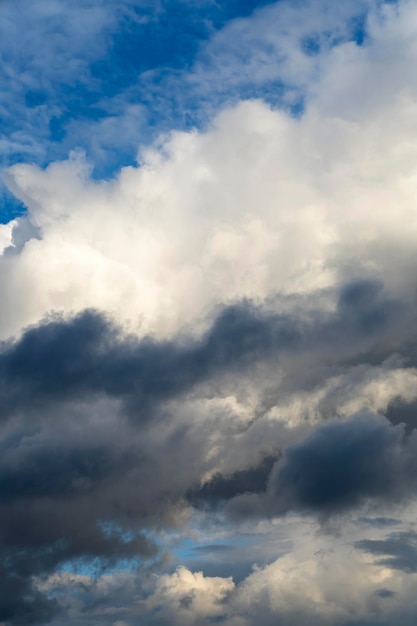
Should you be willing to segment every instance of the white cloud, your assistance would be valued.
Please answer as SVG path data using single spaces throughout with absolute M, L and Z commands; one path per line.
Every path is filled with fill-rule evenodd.
M 157 608 L 163 620 L 168 619 L 171 624 L 194 624 L 205 619 L 224 615 L 224 602 L 233 590 L 235 586 L 231 578 L 205 577 L 202 572 L 191 572 L 183 567 L 179 567 L 173 575 L 164 575 L 158 578 L 156 588 L 153 596 L 148 604 L 149 608 Z
M 15 165 L 6 173 L 9 186 L 28 205 L 28 219 L 42 231 L 42 238 L 29 240 L 21 252 L 1 258 L 1 287 L 7 302 L 0 321 L 0 334 L 4 337 L 37 320 L 52 309 L 75 311 L 88 306 L 100 307 L 143 332 L 170 333 L 201 318 L 215 306 L 244 297 L 265 298 L 277 292 L 312 292 L 350 275 L 381 276 L 393 290 L 413 287 L 414 248 L 417 231 L 415 204 L 417 143 L 413 139 L 417 122 L 417 108 L 412 87 L 416 52 L 411 45 L 407 55 L 398 54 L 383 99 L 375 99 L 373 89 L 346 76 L 347 59 L 353 52 L 356 66 L 380 72 L 382 52 L 392 53 L 402 31 L 399 24 L 406 21 L 409 29 L 416 19 L 416 8 L 406 2 L 373 31 L 373 37 L 364 48 L 343 43 L 326 54 L 328 61 L 318 83 L 318 93 L 301 119 L 294 119 L 257 101 L 245 102 L 220 114 L 206 133 L 175 133 L 161 140 L 159 147 L 144 152 L 140 168 L 124 168 L 112 183 L 91 182 L 87 166 L 78 158 L 49 166 L 45 171 L 29 165 Z M 344 93 L 355 103 L 359 96 L 362 103 L 353 120 Z

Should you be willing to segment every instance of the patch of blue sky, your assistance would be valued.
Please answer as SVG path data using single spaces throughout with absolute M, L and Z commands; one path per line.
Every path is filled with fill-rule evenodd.
M 0 183 L 0 224 L 6 224 L 12 220 L 22 215 L 27 211 L 24 205 L 21 201 L 14 197 L 12 193 L 8 191 L 6 187 Z
M 206 537 L 204 541 L 194 538 L 191 536 L 184 536 L 173 552 L 175 560 L 181 563 L 186 563 L 190 560 L 195 559 L 197 554 L 217 554 L 224 551 L 231 551 L 239 547 L 235 544 L 230 543 L 230 539 L 222 539 L 216 538 L 214 543 L 210 541 L 210 537 Z M 241 544 L 242 540 L 239 537 L 237 544 Z
M 135 572 L 144 564 L 144 560 L 133 557 L 131 558 L 120 558 L 114 561 L 97 558 L 85 558 L 73 559 L 66 561 L 56 568 L 56 573 L 61 574 L 67 573 L 80 575 L 95 579 L 99 578 L 102 574 L 110 574 L 121 571 L 126 572 Z
M 60 565 L 56 572 L 83 575 L 96 579 L 102 575 L 118 572 L 134 572 L 148 568 L 152 572 L 152 567 L 156 562 L 166 573 L 172 573 L 179 566 L 184 566 L 193 571 L 204 571 L 207 576 L 232 577 L 236 584 L 247 577 L 255 566 L 263 567 L 292 550 L 291 533 L 285 522 L 266 531 L 254 532 L 245 532 L 244 526 L 238 531 L 220 517 L 208 526 L 203 515 L 196 514 L 193 523 L 184 531 L 170 531 L 152 532 L 143 530 L 139 533 L 157 546 L 158 550 L 156 554 L 146 559 L 140 557 L 120 558 L 116 560 L 95 558 L 71 559 Z M 113 523 L 106 522 L 100 525 L 101 530 L 108 536 L 116 534 L 128 542 L 136 536 L 135 532 L 123 530 Z M 163 559 L 169 553 L 169 559 Z
M 366 26 L 367 16 L 365 12 L 357 16 L 353 22 L 352 35 L 352 39 L 359 47 L 365 44 L 368 38 L 367 30 Z
M 131 572 L 135 571 L 140 567 L 151 564 L 157 557 L 152 556 L 146 558 L 134 555 L 125 558 L 107 557 L 91 557 L 75 558 L 69 559 L 60 564 L 56 571 L 59 573 L 74 573 L 87 576 L 91 578 L 97 578 L 103 574 L 110 574 L 117 571 L 126 571 Z M 139 536 L 144 537 L 152 544 L 158 544 L 158 540 L 154 533 L 149 533 L 145 530 L 137 531 L 130 529 L 126 529 L 113 522 L 108 521 L 104 521 L 98 524 L 98 531 L 108 538 L 116 537 L 124 543 L 127 544 L 133 541 Z
M 232 577 L 236 583 L 240 582 L 252 572 L 254 565 L 263 567 L 292 550 L 291 532 L 284 522 L 270 528 L 248 532 L 244 525 L 239 528 L 233 527 L 221 516 L 209 525 L 203 516 L 196 515 L 195 520 L 187 533 L 166 535 L 164 545 L 169 551 L 171 556 L 169 571 L 174 571 L 179 565 L 184 566 L 193 571 L 203 571 L 208 576 Z

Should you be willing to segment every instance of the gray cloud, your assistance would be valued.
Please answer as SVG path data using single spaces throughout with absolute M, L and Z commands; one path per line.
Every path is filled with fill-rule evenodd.
M 416 440 L 414 436 L 404 441 L 404 427 L 391 425 L 385 418 L 369 414 L 359 414 L 347 419 L 333 419 L 317 427 L 302 441 L 285 448 L 282 457 L 275 465 L 271 473 L 267 490 L 263 493 L 238 495 L 230 500 L 227 506 L 230 515 L 235 519 L 251 516 L 275 515 L 289 511 L 298 511 L 317 514 L 322 517 L 341 513 L 370 501 L 397 501 L 412 496 L 416 490 L 415 470 Z
M 314 308 L 305 320 L 297 314 L 279 314 L 245 303 L 224 308 L 203 338 L 186 341 L 159 341 L 149 338 L 123 337 L 115 326 L 95 311 L 86 311 L 70 320 L 56 319 L 28 329 L 17 341 L 3 344 L 0 359 L 2 411 L 4 417 L 21 409 L 35 408 L 48 401 L 55 402 L 85 395 L 102 393 L 112 397 L 125 399 L 133 413 L 143 414 L 144 408 L 188 391 L 194 386 L 223 372 L 243 371 L 266 359 L 276 360 L 285 355 L 302 355 L 317 361 L 316 373 L 310 373 L 310 385 L 318 384 L 323 374 L 322 366 L 337 366 L 353 355 L 366 363 L 369 351 L 381 350 L 380 361 L 403 348 L 415 316 L 406 303 L 387 298 L 380 283 L 372 281 L 359 281 L 341 289 L 336 313 L 327 315 Z M 388 335 L 391 342 L 385 346 Z M 294 383 L 299 386 L 303 382 L 299 380 Z
M 417 533 L 413 532 L 398 532 L 390 534 L 387 538 L 381 540 L 369 539 L 359 541 L 355 543 L 356 548 L 368 553 L 377 557 L 377 563 L 393 569 L 397 569 L 407 573 L 417 573 Z
M 167 340 L 128 336 L 96 311 L 86 311 L 70 319 L 54 317 L 26 330 L 19 339 L 4 342 L 0 350 L 1 445 L 0 474 L 0 567 L 9 592 L 0 612 L 0 620 L 13 623 L 45 620 L 47 613 L 60 607 L 32 587 L 32 578 L 52 573 L 58 565 L 74 560 L 112 564 L 121 558 L 155 559 L 157 550 L 144 532 L 177 526 L 183 512 L 191 505 L 208 512 L 223 507 L 236 518 L 276 514 L 292 510 L 328 515 L 350 509 L 371 498 L 392 499 L 414 491 L 413 435 L 403 443 L 403 430 L 380 417 L 365 414 L 290 431 L 280 422 L 274 427 L 259 414 L 237 430 L 224 419 L 215 423 L 220 433 L 222 450 L 229 450 L 229 470 L 216 468 L 216 457 L 211 457 L 211 423 L 182 417 L 187 401 L 229 394 L 236 386 L 255 384 L 262 388 L 262 377 L 274 379 L 275 371 L 284 364 L 295 375 L 281 380 L 280 394 L 311 393 L 326 377 L 345 370 L 352 355 L 365 366 L 370 351 L 384 358 L 406 346 L 413 313 L 408 304 L 385 297 L 383 285 L 365 280 L 344 287 L 336 298 L 336 311 L 326 314 L 314 307 L 309 314 L 276 312 L 280 304 L 257 307 L 248 302 L 224 308 L 202 336 Z M 305 367 L 313 359 L 318 367 L 306 380 Z M 328 418 L 325 404 L 320 409 L 323 420 Z M 275 402 L 269 383 L 269 406 Z
M 230 475 L 224 475 L 217 473 L 208 481 L 201 486 L 190 489 L 187 493 L 187 498 L 189 502 L 198 507 L 215 506 L 223 503 L 239 495 L 249 493 L 259 493 L 266 492 L 268 484 L 269 477 L 276 459 L 274 456 L 267 456 L 255 467 L 251 467 L 237 471 Z
M 22 409 L 36 408 L 46 402 L 56 402 L 86 395 L 103 393 L 113 397 L 126 398 L 132 411 L 141 414 L 150 404 L 171 398 L 188 390 L 198 383 L 228 368 L 242 367 L 280 348 L 285 349 L 300 340 L 295 321 L 279 316 L 266 316 L 249 306 L 237 306 L 226 309 L 219 315 L 212 328 L 202 339 L 183 346 L 179 343 L 149 339 L 123 338 L 114 326 L 99 314 L 91 311 L 84 312 L 70 321 L 54 320 L 27 330 L 17 342 L 4 345 L 0 358 L 0 374 L 2 382 L 3 416 Z
M 358 415 L 350 419 L 341 421 L 331 421 L 318 428 L 303 442 L 287 449 L 272 478 L 272 490 L 278 501 L 282 500 L 290 508 L 331 512 L 345 509 L 359 504 L 365 498 L 400 497 L 403 482 L 407 476 L 407 460 L 403 456 L 401 444 L 403 433 L 402 428 L 394 428 L 381 418 L 369 415 Z

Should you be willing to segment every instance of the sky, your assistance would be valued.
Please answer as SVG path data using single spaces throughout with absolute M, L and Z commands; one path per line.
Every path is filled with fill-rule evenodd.
M 280 0 L 276 2 L 251 0 L 0 0 L 0 626 L 46 625 L 57 626 L 414 626 L 417 618 L 417 118 L 417 4 L 411 0 Z

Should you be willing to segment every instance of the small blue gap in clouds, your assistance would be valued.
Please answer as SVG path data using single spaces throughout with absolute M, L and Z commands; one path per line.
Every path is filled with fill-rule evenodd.
M 354 19 L 352 25 L 352 39 L 358 46 L 362 46 L 367 42 L 368 36 L 366 28 L 367 24 L 367 14 L 361 14 Z
M 24 204 L 18 199 L 6 188 L 0 183 L 0 224 L 6 224 L 15 218 L 20 217 L 26 214 L 27 210 Z

